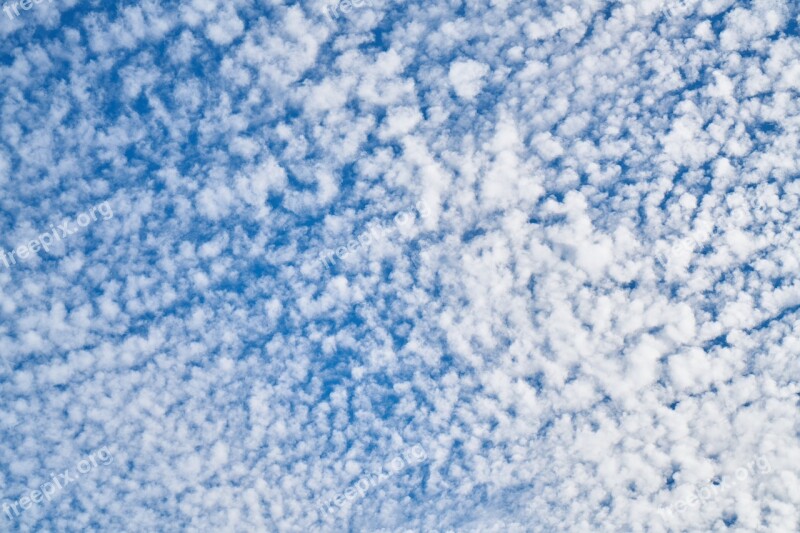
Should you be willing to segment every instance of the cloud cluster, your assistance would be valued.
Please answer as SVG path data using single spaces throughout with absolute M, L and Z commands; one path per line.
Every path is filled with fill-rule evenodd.
M 106 445 L 115 459 L 0 529 L 59 531 L 752 531 L 794 532 L 800 525 L 800 380 L 796 337 L 800 334 L 799 132 L 800 10 L 789 0 L 701 0 L 671 11 L 663 1 L 372 2 L 333 24 L 325 13 L 326 1 L 189 0 L 112 5 L 63 0 L 0 24 L 0 250 L 16 249 L 54 222 L 108 200 L 114 216 L 75 234 L 53 255 L 0 272 L 0 495 L 9 504 L 75 459 Z M 428 459 L 394 475 L 335 513 L 323 512 L 318 503 L 352 486 L 407 444 L 418 442 Z M 398 238 L 375 239 L 320 275 L 319 252 L 345 247 L 373 223 L 424 204 Z M 715 486 L 720 494 L 675 513 L 659 512 L 686 500 L 685 487 Z M 770 469 L 733 483 L 737 470 L 761 459 Z

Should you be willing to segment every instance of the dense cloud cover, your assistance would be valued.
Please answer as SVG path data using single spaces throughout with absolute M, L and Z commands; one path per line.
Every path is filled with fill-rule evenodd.
M 800 280 L 800 34 L 800 9 L 794 0 L 440 0 L 433 2 L 373 0 L 198 0 L 122 3 L 88 0 L 7 1 L 0 17 L 0 498 L 0 531 L 383 531 L 387 532 L 796 531 L 800 529 Z

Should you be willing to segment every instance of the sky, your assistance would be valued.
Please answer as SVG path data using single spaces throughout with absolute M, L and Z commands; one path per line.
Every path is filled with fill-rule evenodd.
M 794 0 L 306 0 L 209 0 L 106 2 L 96 0 L 0 0 L 0 60 L 0 532 L 434 532 L 800 532 L 800 67 L 800 5 Z

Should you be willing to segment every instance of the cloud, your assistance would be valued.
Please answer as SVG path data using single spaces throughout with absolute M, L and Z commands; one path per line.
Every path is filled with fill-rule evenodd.
M 798 267 L 797 42 L 795 3 L 706 1 L 672 14 L 658 2 L 537 3 L 503 0 L 455 8 L 445 3 L 375 3 L 332 26 L 324 4 L 205 0 L 159 3 L 148 0 L 128 7 L 78 2 L 44 4 L 0 25 L 0 116 L 0 250 L 25 246 L 55 223 L 109 200 L 114 216 L 89 225 L 51 250 L 0 272 L 0 486 L 9 505 L 105 445 L 115 459 L 2 526 L 1 530 L 180 530 L 313 531 L 797 530 L 797 369 Z M 418 443 L 427 458 L 374 484 L 363 480 Z M 319 505 L 337 496 L 348 503 L 326 513 Z M 327 250 L 334 256 L 323 272 L 316 260 Z M 385 237 L 366 239 L 380 227 L 394 228 Z M 399 212 L 413 212 L 407 223 L 393 223 Z
M 488 65 L 474 60 L 460 60 L 451 63 L 448 74 L 449 81 L 457 95 L 461 98 L 468 100 L 474 99 L 481 91 L 485 83 L 484 79 L 490 70 Z

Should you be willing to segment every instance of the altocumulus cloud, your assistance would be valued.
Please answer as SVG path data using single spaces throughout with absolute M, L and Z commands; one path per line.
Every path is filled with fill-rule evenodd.
M 3 531 L 576 531 L 799 531 L 800 523 L 799 381 L 800 241 L 798 158 L 800 43 L 797 1 L 662 1 L 329 2 L 183 1 L 117 3 L 68 0 L 42 3 L 0 23 L 0 248 L 18 261 L 0 269 L 0 473 Z M 39 238 L 55 223 L 104 204 L 114 207 L 53 246 Z M 54 491 L 53 474 L 81 469 L 79 481 Z M 377 222 L 392 226 L 386 236 L 356 241 Z M 323 275 L 317 260 L 341 249 Z M 389 222 L 400 212 L 410 212 L 407 225 Z M 385 471 L 393 457 L 403 457 L 403 468 Z M 101 468 L 80 466 L 92 456 Z M 416 445 L 425 459 L 407 454 Z

